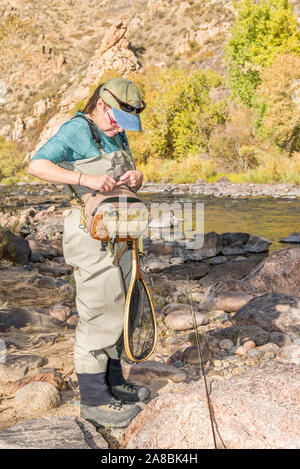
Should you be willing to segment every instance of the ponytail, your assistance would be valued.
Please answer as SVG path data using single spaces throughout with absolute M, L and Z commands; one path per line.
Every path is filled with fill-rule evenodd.
M 89 99 L 85 107 L 82 112 L 85 114 L 90 114 L 95 110 L 99 96 L 100 90 L 104 83 L 101 83 L 96 89 L 93 94 Z

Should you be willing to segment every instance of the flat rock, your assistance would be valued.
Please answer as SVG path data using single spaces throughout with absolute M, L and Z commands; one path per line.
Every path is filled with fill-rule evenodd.
M 271 332 L 270 335 L 270 342 L 274 343 L 280 347 L 290 345 L 292 342 L 291 338 L 288 335 L 281 332 Z
M 155 272 L 153 273 L 159 272 L 163 270 L 170 265 L 169 262 L 160 260 L 161 259 L 154 259 L 147 262 L 147 265 L 151 272 Z
M 73 267 L 66 264 L 56 263 L 49 261 L 46 263 L 44 263 L 38 266 L 37 270 L 41 273 L 46 274 L 53 275 L 54 277 L 59 276 L 63 276 L 67 274 L 71 274 L 73 270 Z
M 64 323 L 56 318 L 50 316 L 46 314 L 42 313 L 36 311 L 23 308 L 17 308 L 11 307 L 0 310 L 0 331 L 4 332 L 12 326 L 16 328 L 20 328 L 24 327 L 28 324 L 39 327 L 43 328 L 64 327 Z
M 190 304 L 176 303 L 169 303 L 164 307 L 162 311 L 164 315 L 168 315 L 170 313 L 178 311 L 186 312 L 190 312 L 191 311 L 191 307 Z
M 184 258 L 180 257 L 173 257 L 170 259 L 170 263 L 174 265 L 179 265 L 184 263 Z
M 197 326 L 204 325 L 208 324 L 208 315 L 204 313 L 198 312 L 200 311 L 195 311 L 195 318 L 192 313 L 184 310 L 178 310 L 180 311 L 175 311 L 168 314 L 165 320 L 165 323 L 168 328 L 175 330 L 184 330 L 193 329 L 194 325 L 194 320 Z
M 208 286 L 220 281 L 223 282 L 230 279 L 237 280 L 243 279 L 246 275 L 250 273 L 260 261 L 256 259 L 242 261 L 230 262 L 222 264 L 210 266 L 210 272 L 202 279 L 201 277 L 199 284 L 200 285 Z
M 187 337 L 185 336 L 176 336 L 174 337 L 167 337 L 165 343 L 167 348 L 169 352 L 176 352 L 180 349 L 181 350 L 187 347 L 187 346 L 191 346 L 195 344 Z
M 218 342 L 219 349 L 220 348 L 226 350 L 230 349 L 234 346 L 233 342 L 229 339 L 222 339 L 222 340 Z
M 216 436 L 218 448 L 237 449 L 295 449 L 300 447 L 300 412 L 299 399 L 300 385 L 295 365 L 286 364 L 272 361 L 233 377 L 228 380 L 217 380 L 208 378 L 210 394 L 217 428 Z M 164 394 L 151 401 L 146 407 L 134 420 L 127 429 L 125 435 L 126 449 L 166 449 L 170 448 L 185 449 L 207 449 L 214 448 L 210 421 L 207 409 L 207 400 L 203 382 L 189 384 L 185 392 L 176 392 Z
M 66 390 L 66 383 L 59 372 L 53 369 L 49 368 L 41 368 L 37 370 L 36 374 L 25 377 L 18 380 L 14 382 L 7 384 L 1 386 L 0 391 L 1 395 L 10 396 L 14 396 L 18 390 L 27 385 L 33 382 L 46 382 L 51 384 L 59 390 Z
M 237 291 L 226 291 L 217 296 L 215 300 L 215 307 L 222 310 L 229 312 L 235 312 L 248 303 L 253 297 L 249 294 Z
M 46 418 L 35 420 L 26 420 L 6 430 L 0 432 L 0 447 L 3 449 L 108 449 L 108 444 L 92 424 L 78 417 L 70 416 L 63 416 L 65 417 Z
M 51 289 L 56 288 L 57 286 L 56 282 L 52 277 L 44 276 L 40 276 L 42 277 L 38 277 L 33 283 L 33 285 L 40 288 Z
M 59 252 L 57 248 L 54 247 L 52 241 L 50 240 L 45 239 L 43 240 L 31 239 L 31 235 L 26 238 L 28 240 L 31 251 L 33 254 L 42 256 L 50 259 L 59 256 Z
M 285 243 L 293 243 L 300 244 L 300 233 L 298 232 L 294 232 L 289 236 L 280 240 L 280 242 Z
M 296 247 L 276 251 L 265 259 L 246 276 L 243 280 L 250 294 L 269 292 L 280 293 L 293 296 L 300 296 L 300 249 Z
M 225 256 L 216 256 L 214 257 L 209 259 L 209 264 L 213 265 L 222 264 L 226 263 L 227 261 L 227 257 Z
M 247 243 L 249 239 L 250 235 L 248 233 L 242 232 L 225 232 L 227 233 L 222 233 L 222 240 L 223 246 L 230 246 L 234 245 L 238 242 L 242 245 Z
M 164 273 L 171 276 L 173 279 L 177 280 L 182 279 L 186 280 L 188 278 L 191 280 L 196 280 L 200 279 L 206 275 L 209 271 L 209 267 L 201 262 L 193 262 L 191 263 L 189 262 L 182 265 L 171 265 L 164 269 Z
M 6 355 L 5 360 L 0 363 L 0 380 L 3 382 L 12 381 L 16 379 L 24 377 L 29 371 L 34 370 L 46 364 L 48 362 L 45 358 L 35 355 Z
M 293 297 L 281 294 L 270 293 L 253 299 L 235 313 L 232 319 L 235 325 L 250 326 L 258 326 L 270 332 L 282 332 L 292 337 L 300 336 L 300 298 Z
M 153 241 L 147 250 L 147 254 L 154 254 L 154 256 L 168 256 L 169 258 L 173 258 L 177 243 L 176 242 L 158 241 Z
M 151 383 L 154 381 L 165 380 L 170 380 L 176 383 L 185 381 L 186 377 L 186 372 L 177 368 L 176 366 L 170 365 L 164 363 L 148 360 L 144 362 L 137 363 L 131 366 L 127 366 L 125 365 L 123 369 L 125 378 L 129 380 L 134 382 Z
M 226 246 L 222 248 L 222 251 L 221 251 L 224 256 L 237 256 L 245 254 L 247 252 L 244 248 L 240 247 L 238 247 Z
M 268 251 L 269 247 L 272 243 L 268 240 L 262 237 L 256 236 L 251 235 L 249 238 L 247 244 L 242 248 L 247 252 L 254 253 L 258 253 L 266 251 Z
M 241 345 L 248 341 L 253 341 L 258 346 L 263 345 L 269 342 L 270 333 L 262 328 L 257 326 L 232 326 L 224 328 L 218 328 L 207 331 L 207 334 L 215 338 L 222 339 L 224 338 L 229 339 L 235 344 Z

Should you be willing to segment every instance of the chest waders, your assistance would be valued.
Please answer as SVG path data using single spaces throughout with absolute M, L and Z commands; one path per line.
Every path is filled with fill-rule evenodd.
M 88 189 L 81 186 L 65 186 L 65 190 L 71 198 L 72 209 L 64 221 L 63 250 L 66 262 L 74 267 L 74 276 L 76 284 L 76 305 L 79 317 L 75 338 L 74 355 L 75 369 L 77 373 L 103 373 L 106 369 L 108 357 L 115 359 L 119 358 L 123 350 L 123 339 L 124 317 L 127 292 L 131 281 L 132 269 L 132 253 L 137 251 L 136 243 L 133 252 L 128 246 L 126 242 L 116 243 L 106 246 L 100 241 L 92 238 L 82 224 L 80 198 Z M 108 174 L 113 177 L 118 177 L 129 169 L 136 169 L 130 154 L 121 149 L 107 154 L 98 146 L 101 155 L 72 162 L 64 162 L 60 164 L 64 168 L 90 175 Z

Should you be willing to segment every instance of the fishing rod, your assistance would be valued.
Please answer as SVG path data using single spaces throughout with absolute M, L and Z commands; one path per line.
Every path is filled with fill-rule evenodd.
M 189 279 L 187 275 L 187 280 L 189 289 L 190 297 L 190 302 L 192 311 L 193 323 L 195 334 L 199 360 L 204 380 L 206 396 L 207 404 L 208 405 L 210 421 L 214 444 L 214 449 L 218 449 L 216 439 L 214 424 L 214 415 L 212 406 L 209 394 L 204 364 L 201 347 L 200 345 L 196 318 L 192 300 Z

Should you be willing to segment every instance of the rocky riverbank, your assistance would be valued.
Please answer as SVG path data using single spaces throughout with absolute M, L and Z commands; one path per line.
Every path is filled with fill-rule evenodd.
M 17 447 L 60 448 L 65 444 L 64 434 L 69 434 L 70 448 L 96 448 L 115 447 L 138 448 L 201 448 L 212 447 L 201 369 L 199 364 L 197 342 L 200 342 L 206 372 L 212 391 L 212 402 L 220 435 L 218 446 L 232 448 L 294 448 L 299 446 L 299 402 L 296 378 L 300 362 L 300 251 L 298 247 L 286 248 L 269 255 L 269 240 L 246 233 L 206 233 L 203 246 L 196 239 L 183 242 L 145 239 L 144 271 L 151 290 L 158 321 L 158 343 L 155 352 L 147 362 L 132 365 L 123 360 L 124 372 L 128 379 L 150 387 L 152 399 L 126 430 L 107 430 L 103 435 L 94 433 L 86 423 L 79 418 L 79 394 L 73 360 L 74 331 L 78 318 L 74 301 L 75 289 L 71 266 L 66 265 L 62 253 L 63 218 L 69 210 L 63 197 L 54 198 L 44 185 L 43 194 L 30 192 L 30 200 L 36 199 L 37 203 L 24 209 L 15 206 L 14 211 L 0 214 L 2 227 L 9 221 L 20 222 L 15 234 L 4 230 L 2 238 L 2 257 L 0 263 L 0 340 L 0 447 L 7 448 Z M 16 196 L 12 201 L 22 203 Z
M 288 184 L 275 184 L 239 183 L 231 183 L 227 177 L 222 176 L 214 183 L 207 183 L 205 180 L 199 179 L 194 183 L 188 184 L 176 184 L 160 182 L 145 182 L 139 192 L 142 193 L 161 193 L 173 195 L 177 194 L 206 195 L 217 197 L 230 197 L 234 198 L 249 197 L 295 198 L 300 198 L 300 186 Z M 48 186 L 50 184 L 36 181 L 29 184 L 25 182 L 18 183 L 13 189 L 9 186 L 0 184 L 0 194 L 6 193 L 7 200 L 16 193 L 19 193 L 23 187 L 24 196 L 32 194 L 32 188 L 35 187 L 35 191 L 39 189 L 53 192 L 54 186 L 57 191 L 62 191 L 63 185 Z M 5 199 L 1 202 L 5 202 Z
M 276 184 L 266 184 L 244 183 L 240 184 L 236 183 L 231 183 L 229 179 L 223 176 L 215 183 L 207 183 L 201 179 L 192 184 L 182 184 L 160 183 L 145 182 L 140 192 L 160 192 L 170 194 L 184 194 L 207 195 L 217 197 L 231 197 L 235 198 L 246 197 L 261 197 L 286 198 L 296 198 L 300 197 L 300 185 Z

